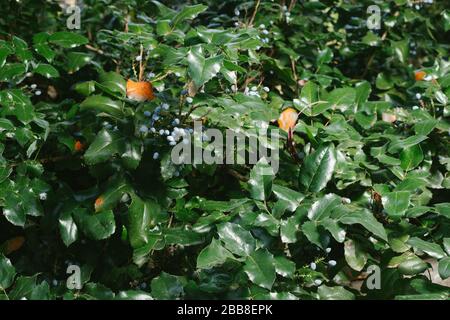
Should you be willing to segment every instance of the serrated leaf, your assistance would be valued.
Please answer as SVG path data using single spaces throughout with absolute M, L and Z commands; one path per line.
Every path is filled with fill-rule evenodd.
M 190 50 L 187 57 L 188 67 L 188 72 L 190 76 L 194 82 L 196 87 L 199 88 L 207 82 L 217 75 L 221 68 L 223 57 L 219 55 L 214 57 L 206 58 L 204 56 L 199 50 Z
M 199 14 L 205 11 L 208 7 L 204 5 L 200 4 L 197 5 L 187 6 L 186 6 L 179 12 L 173 17 L 172 22 L 173 27 L 175 27 L 181 22 L 188 19 L 193 19 Z

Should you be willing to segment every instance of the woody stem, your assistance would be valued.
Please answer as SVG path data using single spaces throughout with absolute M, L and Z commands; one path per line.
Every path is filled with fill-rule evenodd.
M 141 43 L 140 48 L 140 56 L 141 58 L 139 62 L 139 81 L 142 81 L 143 79 L 144 70 L 143 61 L 143 46 Z

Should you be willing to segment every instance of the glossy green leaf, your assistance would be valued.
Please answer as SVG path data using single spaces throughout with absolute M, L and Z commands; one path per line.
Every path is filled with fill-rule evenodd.
M 187 60 L 189 65 L 188 72 L 194 83 L 197 88 L 199 88 L 207 82 L 217 75 L 221 68 L 223 57 L 221 56 L 217 56 L 206 58 L 200 50 L 192 50 L 188 53 Z
M 299 183 L 303 191 L 318 192 L 323 189 L 331 178 L 336 164 L 336 152 L 334 147 L 331 143 L 330 145 L 322 145 L 314 152 L 306 157 L 300 171 L 299 179 Z
M 10 63 L 12 64 L 7 64 L 0 68 L 0 82 L 6 82 L 15 80 L 17 77 L 21 76 L 25 73 L 27 69 L 25 64 L 21 63 Z
M 272 182 L 274 178 L 274 174 L 271 166 L 267 162 L 259 161 L 253 168 L 250 173 L 250 179 L 248 182 L 250 188 L 250 192 L 252 199 L 259 200 L 263 201 L 269 198 L 272 191 Z
M 386 212 L 390 217 L 397 218 L 403 216 L 408 208 L 410 203 L 410 193 L 406 191 L 397 191 L 395 192 L 391 192 L 384 196 L 382 198 L 383 205 Z
M 76 72 L 88 64 L 92 59 L 91 55 L 85 53 L 79 52 L 69 52 L 66 57 L 67 61 L 65 67 L 68 73 L 72 73 Z
M 438 121 L 434 119 L 430 119 L 428 120 L 420 121 L 414 125 L 414 131 L 415 131 L 417 135 L 427 136 L 436 126 L 438 122 Z
M 73 48 L 78 46 L 83 45 L 88 43 L 88 39 L 81 35 L 74 32 L 62 31 L 60 32 L 56 32 L 49 36 L 48 41 L 52 43 L 60 46 L 64 48 Z
M 352 88 L 338 88 L 329 93 L 325 100 L 328 102 L 318 104 L 312 108 L 312 115 L 318 115 L 324 112 L 329 110 L 333 111 L 338 110 L 345 111 L 353 106 L 355 102 L 356 96 L 356 91 Z
M 254 251 L 256 247 L 256 243 L 250 232 L 246 230 L 239 225 L 234 223 L 224 223 L 217 226 L 217 232 L 219 236 L 221 241 L 223 241 L 225 247 L 233 253 L 242 256 L 248 256 Z
M 230 251 L 229 251 L 222 246 L 219 241 L 213 238 L 210 244 L 202 250 L 199 254 L 197 258 L 197 268 L 201 269 L 214 267 L 222 264 L 228 259 L 234 258 Z
M 321 285 L 318 289 L 318 292 L 320 299 L 325 300 L 353 300 L 355 299 L 355 295 L 351 292 L 347 290 L 343 287 L 336 286 L 334 287 L 329 287 L 325 285 Z
M 104 96 L 98 95 L 94 95 L 86 98 L 80 105 L 81 110 L 93 110 L 107 114 L 116 117 L 120 118 L 123 114 L 123 106 L 121 102 L 114 100 Z
M 404 149 L 412 147 L 418 144 L 427 139 L 427 137 L 422 135 L 415 135 L 409 137 L 405 139 L 400 139 L 396 141 L 391 142 L 389 146 L 388 150 L 390 153 L 394 153 Z
M 445 252 L 442 249 L 438 244 L 429 242 L 426 241 L 416 237 L 413 237 L 409 239 L 407 243 L 413 247 L 422 251 L 428 254 L 428 255 L 437 259 L 440 259 L 446 256 Z
M 116 295 L 115 300 L 153 300 L 153 297 L 149 294 L 143 291 L 137 290 L 129 290 L 127 291 L 121 291 Z
M 274 193 L 278 199 L 286 203 L 286 208 L 290 211 L 295 211 L 296 209 L 304 198 L 305 196 L 302 194 L 291 189 L 275 184 L 274 184 L 272 188 Z
M 37 275 L 33 275 L 35 276 L 22 276 L 18 277 L 13 287 L 9 293 L 9 295 L 10 299 L 15 300 L 19 300 L 23 298 L 29 299 L 32 293 L 36 286 L 36 281 Z
M 295 217 L 291 217 L 286 220 L 282 220 L 280 224 L 280 233 L 281 239 L 283 243 L 295 243 L 297 240 L 297 233 L 299 230 L 299 224 L 296 218 Z
M 86 96 L 87 96 L 94 92 L 95 90 L 95 82 L 93 81 L 85 81 L 87 82 L 82 82 L 75 85 L 74 90 L 80 94 Z
M 308 221 L 304 223 L 303 223 L 301 227 L 301 231 L 306 237 L 310 242 L 323 249 L 325 247 L 323 242 L 324 242 L 323 236 L 320 232 L 317 225 L 314 221 Z
M 330 216 L 331 213 L 334 208 L 341 203 L 341 198 L 333 194 L 328 194 L 321 198 L 312 204 L 312 205 L 308 211 L 308 219 L 318 221 L 325 219 Z
M 419 274 L 425 271 L 428 267 L 427 263 L 426 263 L 419 258 L 415 256 L 412 257 L 407 259 L 401 263 L 398 267 L 399 270 L 402 274 L 407 275 L 414 275 Z
M 67 247 L 69 246 L 78 239 L 78 229 L 72 216 L 72 212 L 68 211 L 63 211 L 60 216 L 58 220 L 59 224 L 59 229 L 61 237 L 64 243 Z
M 441 215 L 446 217 L 450 219 L 450 203 L 448 202 L 444 202 L 446 203 L 439 203 L 435 205 L 435 210 Z
M 409 148 L 404 149 L 400 154 L 401 167 L 406 171 L 412 170 L 413 169 L 417 166 L 423 161 L 424 157 L 422 149 L 420 145 L 416 145 Z
M 33 47 L 36 52 L 47 60 L 47 62 L 51 63 L 55 57 L 56 53 L 51 47 L 48 43 L 48 39 L 49 35 L 46 33 L 39 33 L 34 35 L 33 40 Z
M 153 200 L 147 199 L 144 200 L 136 195 L 132 194 L 132 201 L 128 211 L 128 216 L 129 224 L 128 233 L 130 241 L 131 246 L 135 248 L 143 245 L 148 243 L 148 228 L 155 225 L 156 223 L 155 219 L 157 218 L 161 209 L 157 203 Z
M 0 257 L 0 288 L 4 290 L 8 288 L 13 282 L 14 278 L 16 274 L 16 271 L 10 260 L 1 254 Z
M 121 94 L 123 96 L 125 96 L 126 92 L 126 82 L 124 78 L 119 74 L 115 72 L 106 72 L 108 73 L 104 73 L 100 74 L 99 79 L 100 84 L 104 86 L 110 90 L 110 91 Z
M 57 69 L 52 66 L 48 64 L 39 64 L 34 70 L 34 72 L 39 74 L 47 78 L 52 78 L 59 77 L 59 73 Z
M 258 249 L 248 256 L 247 257 L 244 267 L 244 271 L 252 282 L 262 287 L 270 290 L 272 287 L 275 280 L 276 274 L 276 270 L 274 264 L 274 259 L 273 255 L 264 249 Z
M 116 226 L 113 212 L 110 210 L 97 213 L 89 212 L 87 210 L 79 208 L 81 209 L 74 211 L 73 215 L 77 225 L 80 230 L 89 238 L 96 240 L 101 240 L 105 239 L 109 237 L 115 232 Z
M 160 275 L 152 279 L 151 284 L 151 292 L 152 296 L 156 299 L 165 300 L 173 300 L 181 297 L 184 293 L 183 285 L 177 277 L 164 272 L 163 271 Z
M 144 149 L 141 141 L 136 139 L 131 140 L 133 141 L 127 141 L 125 144 L 124 148 L 124 152 L 121 156 L 123 162 L 125 167 L 129 169 L 136 169 L 139 165 L 141 161 L 143 150 Z
M 368 256 L 359 242 L 350 239 L 344 242 L 344 253 L 345 259 L 351 268 L 357 271 L 361 271 L 367 263 Z
M 91 165 L 107 161 L 109 159 L 116 154 L 119 154 L 123 149 L 123 138 L 117 133 L 104 129 L 100 131 L 95 139 L 89 147 L 84 156 L 86 163 Z
M 175 27 L 181 22 L 187 19 L 193 19 L 199 14 L 205 11 L 208 7 L 204 5 L 200 4 L 196 5 L 188 6 L 186 6 L 172 18 L 172 25 Z
M 333 237 L 336 241 L 340 243 L 344 242 L 346 236 L 346 232 L 345 229 L 340 226 L 337 220 L 328 218 L 324 218 L 320 223 L 320 225 L 330 232 Z
M 276 273 L 284 277 L 288 278 L 292 278 L 294 275 L 296 268 L 296 266 L 294 262 L 288 259 L 283 256 L 278 256 L 274 258 L 275 265 L 275 269 Z
M 439 274 L 442 279 L 446 279 L 450 277 L 450 257 L 445 257 L 440 260 L 438 266 L 438 270 Z

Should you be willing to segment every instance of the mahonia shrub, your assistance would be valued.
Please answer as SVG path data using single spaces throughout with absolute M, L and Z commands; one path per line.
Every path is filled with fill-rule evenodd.
M 450 270 L 449 135 L 450 65 L 449 61 L 450 9 L 445 1 L 326 1 L 141 1 L 135 0 L 79 1 L 80 29 L 69 29 L 67 19 L 74 19 L 65 2 L 26 0 L 1 5 L 0 27 L 0 299 L 448 299 Z M 203 129 L 278 132 L 279 146 L 261 136 L 256 138 L 279 154 L 279 170 L 268 175 L 268 162 L 227 164 L 213 163 L 176 164 L 170 155 L 174 147 L 191 134 L 197 120 Z M 200 136 L 200 147 L 209 151 L 211 136 Z M 79 282 L 75 287 L 68 285 L 75 274 Z

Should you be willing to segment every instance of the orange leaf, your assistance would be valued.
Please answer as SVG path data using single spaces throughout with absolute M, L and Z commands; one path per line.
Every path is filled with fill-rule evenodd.
M 20 249 L 23 245 L 25 241 L 25 238 L 22 236 L 17 236 L 6 241 L 5 244 L 5 254 L 7 255 L 11 253 Z
M 423 71 L 416 71 L 415 74 L 415 79 L 416 81 L 420 81 L 424 80 L 424 79 L 426 75 L 427 74 Z
M 292 108 L 286 108 L 281 114 L 278 120 L 278 124 L 281 129 L 287 132 L 295 127 L 298 117 L 298 111 Z
M 155 98 L 154 96 L 152 84 L 150 82 L 142 81 L 135 82 L 130 79 L 127 82 L 127 89 L 126 87 L 127 96 L 129 99 L 141 102 L 144 101 L 148 100 L 152 100 Z
M 83 142 L 82 144 L 79 140 L 77 140 L 74 145 L 75 152 L 76 151 L 78 152 L 83 150 L 84 148 Z
M 103 197 L 101 196 L 99 196 L 95 201 L 94 207 L 96 212 L 99 211 L 104 202 Z

